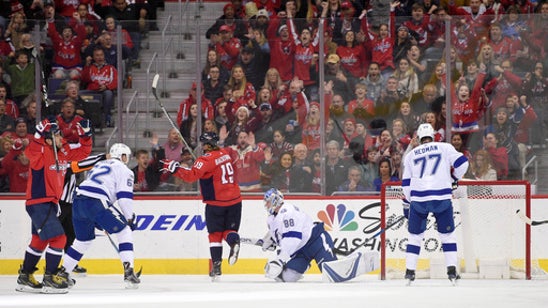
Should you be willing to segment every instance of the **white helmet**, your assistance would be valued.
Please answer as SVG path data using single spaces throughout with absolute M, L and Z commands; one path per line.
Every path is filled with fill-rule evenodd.
M 284 197 L 282 192 L 275 188 L 271 188 L 265 193 L 264 198 L 264 204 L 265 208 L 269 214 L 274 215 L 278 207 L 282 205 L 284 201 Z
M 433 141 L 434 139 L 434 130 L 431 124 L 429 123 L 424 123 L 420 125 L 417 130 L 417 134 L 419 141 L 423 141 L 421 140 L 426 137 L 430 137 Z
M 116 158 L 123 162 L 123 163 L 127 164 L 128 163 L 131 157 L 131 149 L 126 145 L 122 143 L 116 143 L 111 146 L 109 154 L 111 155 L 111 158 Z M 122 158 L 123 155 L 126 155 L 126 159 L 125 162 Z

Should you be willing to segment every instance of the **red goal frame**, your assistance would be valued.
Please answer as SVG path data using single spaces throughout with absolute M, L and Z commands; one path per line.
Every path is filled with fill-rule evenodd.
M 478 186 L 483 185 L 487 186 L 514 185 L 523 185 L 525 188 L 525 214 L 527 217 L 531 217 L 531 182 L 518 180 L 514 181 L 508 180 L 502 181 L 459 181 L 460 186 L 476 185 Z M 531 270 L 531 226 L 524 222 L 525 234 L 525 279 L 530 280 L 532 279 Z M 386 186 L 401 186 L 401 181 L 399 182 L 391 182 L 383 183 L 381 190 L 381 209 L 380 214 L 381 226 L 381 230 L 385 230 L 387 225 L 386 218 L 386 208 L 387 204 L 386 199 Z M 386 235 L 383 231 L 380 236 L 381 239 L 380 252 L 381 261 L 380 259 L 380 280 L 386 280 Z

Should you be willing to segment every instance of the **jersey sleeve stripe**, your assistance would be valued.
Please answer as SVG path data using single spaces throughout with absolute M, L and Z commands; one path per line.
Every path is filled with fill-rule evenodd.
M 128 199 L 133 199 L 133 194 L 134 193 L 130 192 L 120 191 L 122 192 L 117 192 L 116 195 L 117 199 L 127 198 Z
M 463 155 L 461 156 L 455 161 L 454 166 L 456 168 L 460 167 L 463 163 L 467 162 L 469 160 Z
M 410 179 L 403 179 L 402 182 L 402 186 L 410 186 Z

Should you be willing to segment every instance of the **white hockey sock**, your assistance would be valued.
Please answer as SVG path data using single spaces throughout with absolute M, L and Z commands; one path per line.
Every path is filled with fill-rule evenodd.
M 80 241 L 76 239 L 71 246 L 64 255 L 63 260 L 63 266 L 65 267 L 66 271 L 70 273 L 74 269 L 85 253 L 91 245 L 92 241 Z
M 446 266 L 457 266 L 458 259 L 457 254 L 457 248 L 456 237 L 453 231 L 450 233 L 439 233 L 440 240 L 441 240 L 444 253 L 444 255 Z
M 134 258 L 133 243 L 132 232 L 130 228 L 126 226 L 122 231 L 116 234 L 119 244 L 120 251 L 119 252 L 120 258 L 122 262 L 129 262 L 131 267 L 134 267 Z M 126 249 L 126 247 L 131 247 L 131 249 Z
M 421 245 L 424 234 L 425 233 L 417 234 L 411 234 L 410 232 L 407 246 L 408 244 L 406 255 L 406 268 L 411 270 L 415 270 L 420 252 Z

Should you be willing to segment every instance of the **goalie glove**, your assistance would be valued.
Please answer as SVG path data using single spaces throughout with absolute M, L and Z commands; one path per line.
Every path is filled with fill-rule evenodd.
M 262 240 L 262 250 L 265 251 L 273 251 L 276 249 L 276 245 L 274 241 L 270 235 L 268 232 Z
M 403 214 L 405 217 L 405 218 L 409 219 L 410 204 L 408 200 L 404 199 L 402 200 Z
M 180 163 L 176 161 L 172 160 L 163 160 L 159 161 L 163 164 L 163 168 L 162 166 L 161 171 L 170 171 L 168 172 L 173 173 L 180 167 Z
M 265 277 L 272 279 L 274 279 L 279 278 L 279 277 L 282 273 L 285 267 L 285 266 L 284 262 L 278 259 L 279 260 L 274 260 L 267 262 L 264 269 L 265 269 Z

